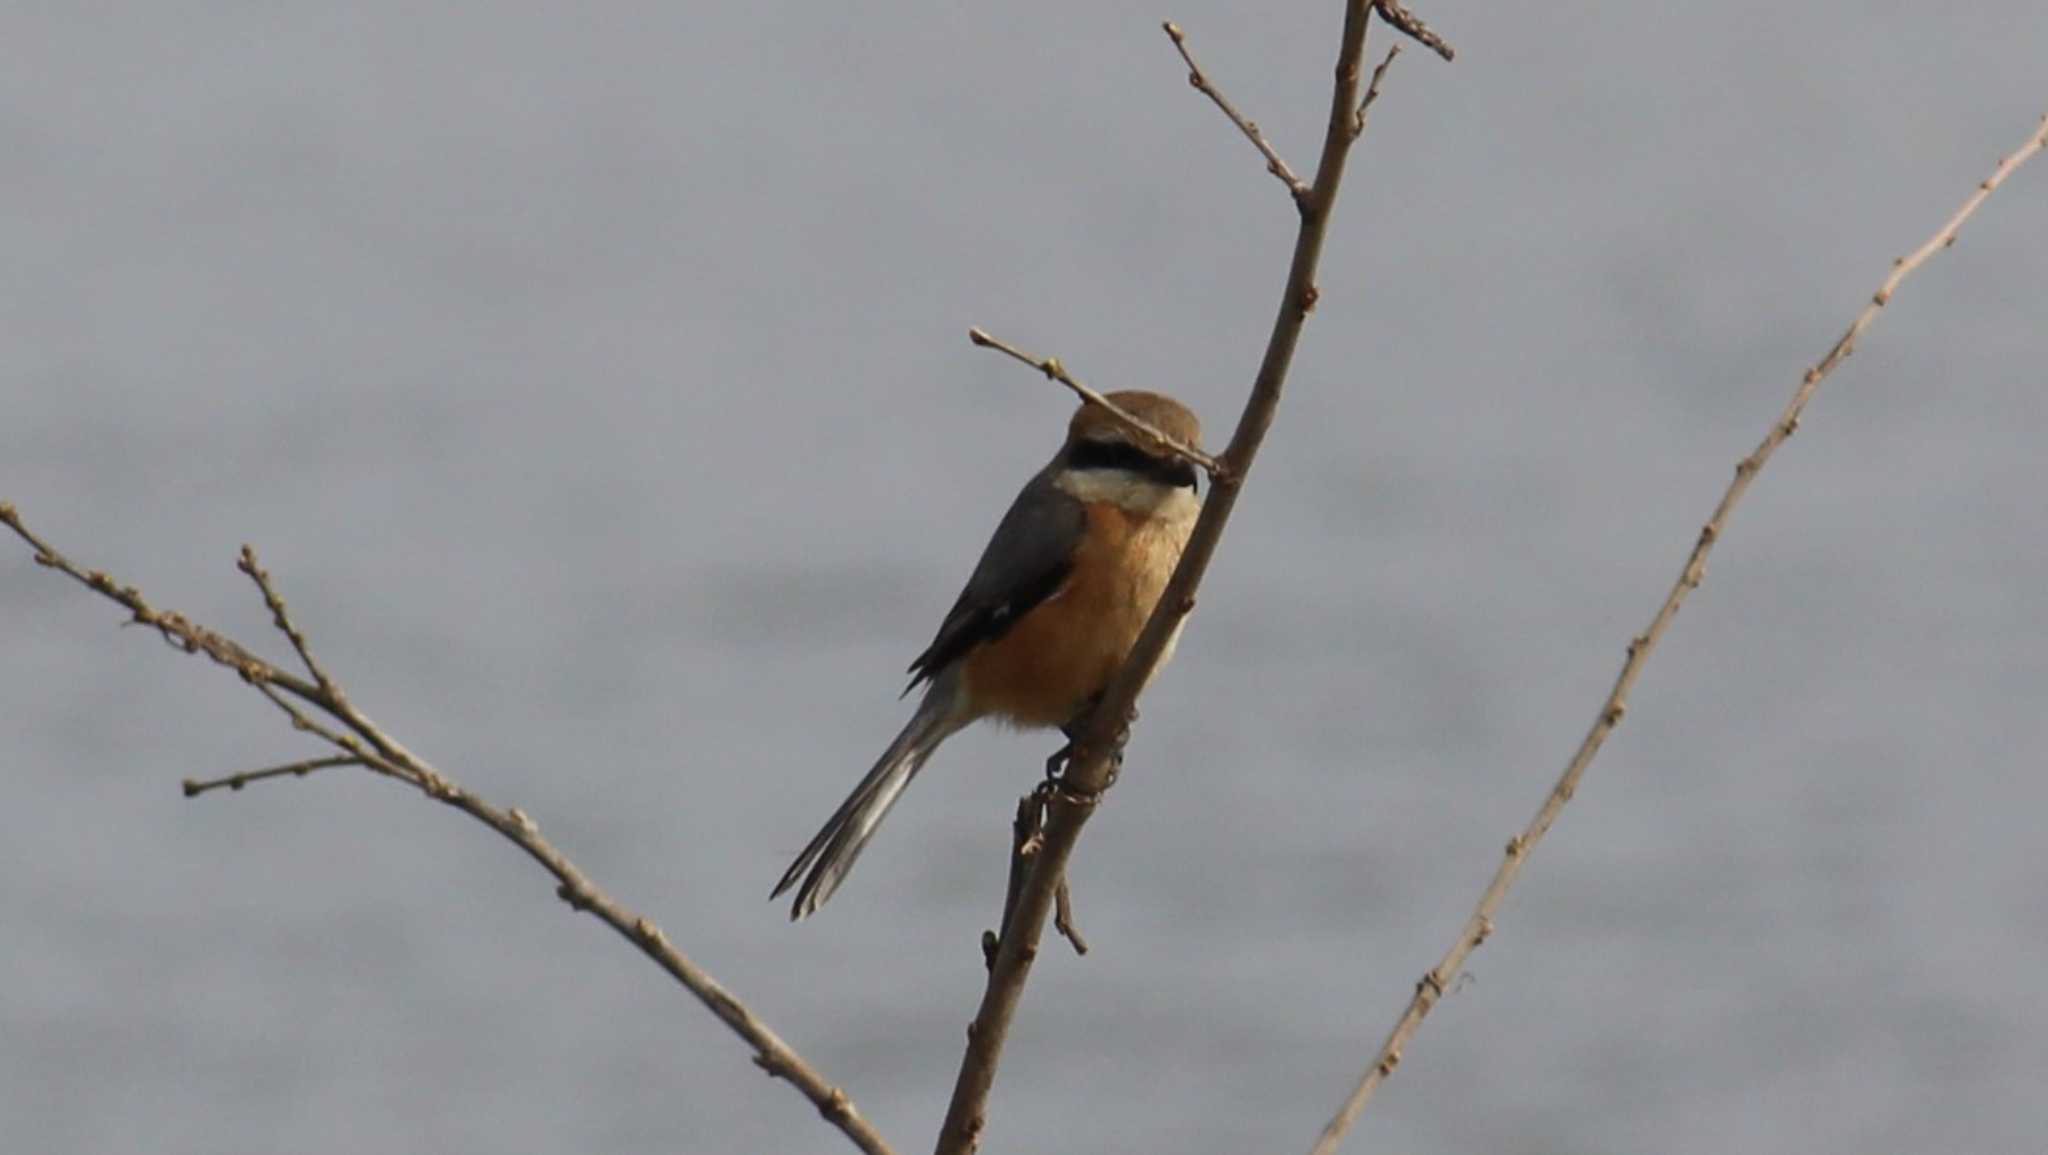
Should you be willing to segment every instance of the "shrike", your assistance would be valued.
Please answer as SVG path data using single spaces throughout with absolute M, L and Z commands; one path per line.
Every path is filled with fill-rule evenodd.
M 798 884 L 791 919 L 811 914 L 834 893 L 892 805 L 941 742 L 971 723 L 989 717 L 1020 728 L 1062 727 L 1081 721 L 1127 657 L 1177 563 L 1200 508 L 1197 469 L 1185 459 L 1156 448 L 1097 405 L 1085 402 L 1071 419 L 1065 441 L 1052 460 L 1020 490 L 930 645 L 910 664 L 911 688 L 927 687 L 910 721 L 783 875 L 771 898 Z M 1187 446 L 1199 444 L 1199 422 L 1191 411 L 1170 397 L 1140 390 L 1108 394 L 1113 404 Z

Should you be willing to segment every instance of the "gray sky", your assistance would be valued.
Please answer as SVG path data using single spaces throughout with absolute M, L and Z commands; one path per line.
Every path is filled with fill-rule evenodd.
M 1314 163 L 1340 6 L 451 6 L 365 5 L 13 5 L 0 24 L 0 491 L 54 542 L 187 614 L 270 644 L 233 552 L 252 541 L 361 705 L 459 780 L 532 814 L 568 853 L 748 1000 L 908 1151 L 931 1141 L 982 979 L 976 937 L 997 915 L 1012 805 L 1049 748 L 1046 737 L 970 732 L 943 751 L 822 917 L 792 928 L 767 888 L 905 716 L 894 694 L 1011 494 L 1057 443 L 1067 397 L 963 338 L 978 323 L 1107 387 L 1170 388 L 1227 430 L 1271 324 L 1294 216 L 1253 152 L 1187 84 L 1158 21 L 1181 22 L 1202 62 L 1303 171 Z M 1429 5 L 1460 59 L 1403 56 L 1353 165 L 1288 399 L 1174 664 L 1150 694 L 1126 772 L 1073 867 L 1089 958 L 1049 950 L 1032 982 L 992 1106 L 992 1150 L 1305 1150 L 1575 743 L 1733 466 L 1884 274 L 2048 111 L 2048 6 L 2004 0 L 1930 15 L 1924 4 Z M 1625 1152 L 2031 1150 L 2048 1121 L 2043 694 L 2048 170 L 2025 171 L 1900 295 L 1752 494 L 1577 801 L 1353 1140 L 1357 1151 Z M 343 772 L 188 803 L 176 782 L 310 754 L 247 689 L 134 633 L 96 602 L 0 547 L 0 1116 L 21 1151 L 838 1151 L 845 1144 L 698 1007 L 481 828 L 386 784 Z

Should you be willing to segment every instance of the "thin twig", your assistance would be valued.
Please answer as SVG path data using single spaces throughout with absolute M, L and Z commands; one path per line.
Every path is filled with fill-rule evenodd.
M 1371 107 L 1378 98 L 1383 79 L 1392 63 L 1402 50 L 1398 43 L 1391 46 L 1380 63 L 1373 71 L 1356 114 L 1352 131 L 1354 138 L 1362 135 L 1366 128 Z
M 1454 984 L 1470 954 L 1492 933 L 1495 915 L 1535 845 L 1542 839 L 1575 792 L 1584 773 L 1627 710 L 1627 699 L 1650 653 L 1664 635 L 1688 595 L 1702 583 L 1707 557 L 1723 532 L 1732 511 L 1775 451 L 1793 434 L 1818 386 L 1853 350 L 1857 340 L 1907 276 L 1935 254 L 1954 244 L 1961 227 L 2006 177 L 2048 145 L 2048 115 L 2021 147 L 2007 155 L 1928 241 L 1898 261 L 1872 297 L 1826 354 L 1805 372 L 1792 397 L 1756 448 L 1736 465 L 1734 477 L 1700 531 L 1677 578 L 1648 627 L 1629 641 L 1623 666 L 1591 726 L 1563 772 L 1528 825 L 1507 843 L 1504 857 L 1459 936 L 1437 965 L 1418 982 L 1411 1000 L 1347 1100 L 1323 1130 L 1310 1155 L 1331 1155 L 1381 1082 L 1398 1066 L 1403 1048 L 1446 989 Z
M 1455 51 L 1452 46 L 1397 0 L 1374 0 L 1373 6 L 1381 17 L 1391 26 L 1423 44 L 1448 62 L 1454 59 Z
M 1218 461 L 1197 446 L 1186 445 L 1149 423 L 1127 412 L 1100 393 L 1072 377 L 1058 358 L 1040 358 L 992 335 L 977 326 L 969 329 L 970 342 L 980 347 L 993 349 L 1034 368 L 1050 379 L 1064 385 L 1085 401 L 1103 408 L 1127 427 L 1160 448 L 1172 453 L 1203 469 L 1214 479 L 1218 469 Z
M 355 737 L 336 736 L 318 728 L 314 731 L 334 745 L 365 758 L 367 766 L 406 780 L 441 801 L 458 789 L 440 776 L 431 764 L 413 754 L 354 705 L 340 683 L 331 679 L 308 682 L 264 662 L 257 668 L 244 668 L 244 680 L 276 686 L 342 724 Z M 282 598 L 270 605 L 275 594 L 251 547 L 243 546 L 237 565 L 255 579 L 281 633 L 291 620 L 282 613 Z M 316 669 L 302 636 L 293 642 L 303 659 Z M 382 758 L 381 762 L 368 756 L 372 750 Z M 281 707 L 284 703 L 265 691 Z
M 349 702 L 340 684 L 322 674 L 299 636 L 292 642 L 318 681 L 309 681 L 265 662 L 225 636 L 149 604 L 135 587 L 121 585 L 100 571 L 82 569 L 27 528 L 12 505 L 0 501 L 0 520 L 33 547 L 37 563 L 59 570 L 130 611 L 131 621 L 154 628 L 171 644 L 233 670 L 290 718 L 295 728 L 314 735 L 371 770 L 409 783 L 427 796 L 468 814 L 516 844 L 558 881 L 557 895 L 573 909 L 592 913 L 666 971 L 753 1048 L 755 1065 L 796 1087 L 825 1117 L 867 1155 L 891 1155 L 891 1149 L 840 1088 L 831 1084 L 742 1003 L 676 947 L 655 924 L 615 900 L 542 836 L 537 825 L 518 808 L 498 808 L 462 787 L 410 751 Z M 281 632 L 296 632 L 253 552 L 245 547 L 240 565 L 257 582 Z M 190 795 L 214 784 L 186 783 Z M 332 718 L 341 728 L 323 725 L 313 713 Z M 248 776 L 247 782 L 277 775 L 267 771 Z
M 332 690 L 333 681 L 312 654 L 303 632 L 292 619 L 285 603 L 272 584 L 268 571 L 261 567 L 252 547 L 246 544 L 242 547 L 237 563 L 238 569 L 251 578 L 257 586 L 267 608 L 271 611 L 274 627 L 284 634 L 317 684 L 324 689 Z
M 1138 695 L 1158 664 L 1165 646 L 1195 605 L 1195 593 L 1218 544 L 1250 466 L 1272 422 L 1305 321 L 1316 300 L 1316 271 L 1347 159 L 1355 139 L 1353 127 L 1361 92 L 1363 44 L 1373 0 L 1347 0 L 1323 147 L 1313 183 L 1305 201 L 1285 287 L 1261 363 L 1230 443 L 1212 471 L 1213 485 L 1176 568 L 1137 643 L 1070 748 L 1066 768 L 1057 788 L 1049 792 L 1042 844 L 999 947 L 982 1000 L 968 1034 L 968 1043 L 936 1147 L 938 1155 L 963 1155 L 977 1147 L 1000 1057 L 1062 877 L 1083 827 L 1111 777 L 1111 762 Z
M 1013 850 L 1007 877 L 1004 903 L 996 930 L 985 932 L 982 943 L 987 967 L 993 967 L 1002 937 L 1008 930 L 1024 883 L 1029 874 L 1030 864 L 1042 845 L 1040 834 L 1043 819 L 1044 799 L 1041 791 L 1035 790 L 1020 798 L 1013 822 Z
M 1258 125 L 1241 114 L 1221 91 L 1211 83 L 1189 50 L 1183 30 L 1171 20 L 1161 25 L 1189 69 L 1188 80 L 1190 85 L 1208 97 L 1254 146 L 1266 160 L 1268 171 L 1281 181 L 1298 205 L 1310 192 L 1309 186 L 1296 175 L 1263 134 Z
M 1089 950 L 1088 944 L 1077 927 L 1073 913 L 1071 893 L 1069 880 L 1063 875 L 1057 885 L 1055 892 L 1054 926 L 1057 932 L 1067 939 L 1077 955 L 1085 956 Z
M 120 585 L 103 571 L 80 568 L 28 529 L 11 503 L 0 502 L 0 524 L 5 524 L 33 548 L 33 560 L 39 565 L 60 571 L 91 590 L 130 610 L 129 622 L 156 630 L 166 643 L 187 653 L 203 653 L 215 662 L 245 675 L 285 685 L 298 680 L 271 666 L 230 639 L 191 622 L 179 614 L 157 610 L 146 601 L 136 587 Z M 308 683 L 299 682 L 307 690 L 315 689 Z
M 210 780 L 186 778 L 182 782 L 183 795 L 189 798 L 220 788 L 238 791 L 250 783 L 276 777 L 292 776 L 303 777 L 315 770 L 339 766 L 362 765 L 362 760 L 349 754 L 303 760 L 253 771 L 245 771 Z
M 244 674 L 245 679 L 257 692 L 288 717 L 294 729 L 312 736 L 346 753 L 366 769 L 424 790 L 432 789 L 414 771 L 396 763 L 369 749 L 356 735 L 324 725 L 311 716 L 300 704 L 267 682 Z

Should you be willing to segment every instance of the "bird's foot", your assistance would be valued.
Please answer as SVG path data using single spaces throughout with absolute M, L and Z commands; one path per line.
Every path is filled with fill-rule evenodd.
M 1045 762 L 1045 781 L 1049 784 L 1057 781 L 1063 775 L 1072 752 L 1073 744 L 1071 739 L 1050 755 Z

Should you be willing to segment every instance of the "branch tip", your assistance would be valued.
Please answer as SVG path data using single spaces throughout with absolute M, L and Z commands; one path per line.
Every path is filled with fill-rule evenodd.
M 1087 942 L 1078 929 L 1074 919 L 1069 881 L 1063 876 L 1056 887 L 1054 927 L 1069 942 L 1077 956 L 1086 956 L 1089 950 Z
M 1086 402 L 1100 407 L 1118 419 L 1124 426 L 1158 447 L 1203 469 L 1214 478 L 1220 467 L 1218 460 L 1197 447 L 1183 444 L 1161 430 L 1127 412 L 1103 395 L 1073 377 L 1057 357 L 1037 357 L 976 327 L 969 330 L 970 341 L 980 347 L 991 348 L 1040 372 L 1049 379 L 1060 383 Z
M 1391 65 L 1402 50 L 1402 46 L 1397 43 L 1392 45 L 1372 73 L 1354 119 L 1352 131 L 1354 139 L 1362 135 L 1367 127 L 1370 110 L 1379 97 L 1382 83 Z
M 1170 21 L 1161 25 L 1187 67 L 1190 86 L 1207 96 L 1258 151 L 1265 160 L 1267 171 L 1281 182 L 1298 203 L 1309 188 L 1293 171 L 1262 132 L 1257 123 L 1240 112 L 1206 75 L 1191 54 L 1183 31 Z
M 244 771 L 213 780 L 183 779 L 181 785 L 183 796 L 189 798 L 222 788 L 232 791 L 241 791 L 249 784 L 265 780 L 289 776 L 302 778 L 319 769 L 341 766 L 364 765 L 362 758 L 352 756 L 329 756 L 287 763 L 253 771 Z
M 1386 23 L 1433 51 L 1448 63 L 1455 58 L 1455 50 L 1445 39 L 1435 32 L 1397 0 L 1372 0 L 1372 6 Z

